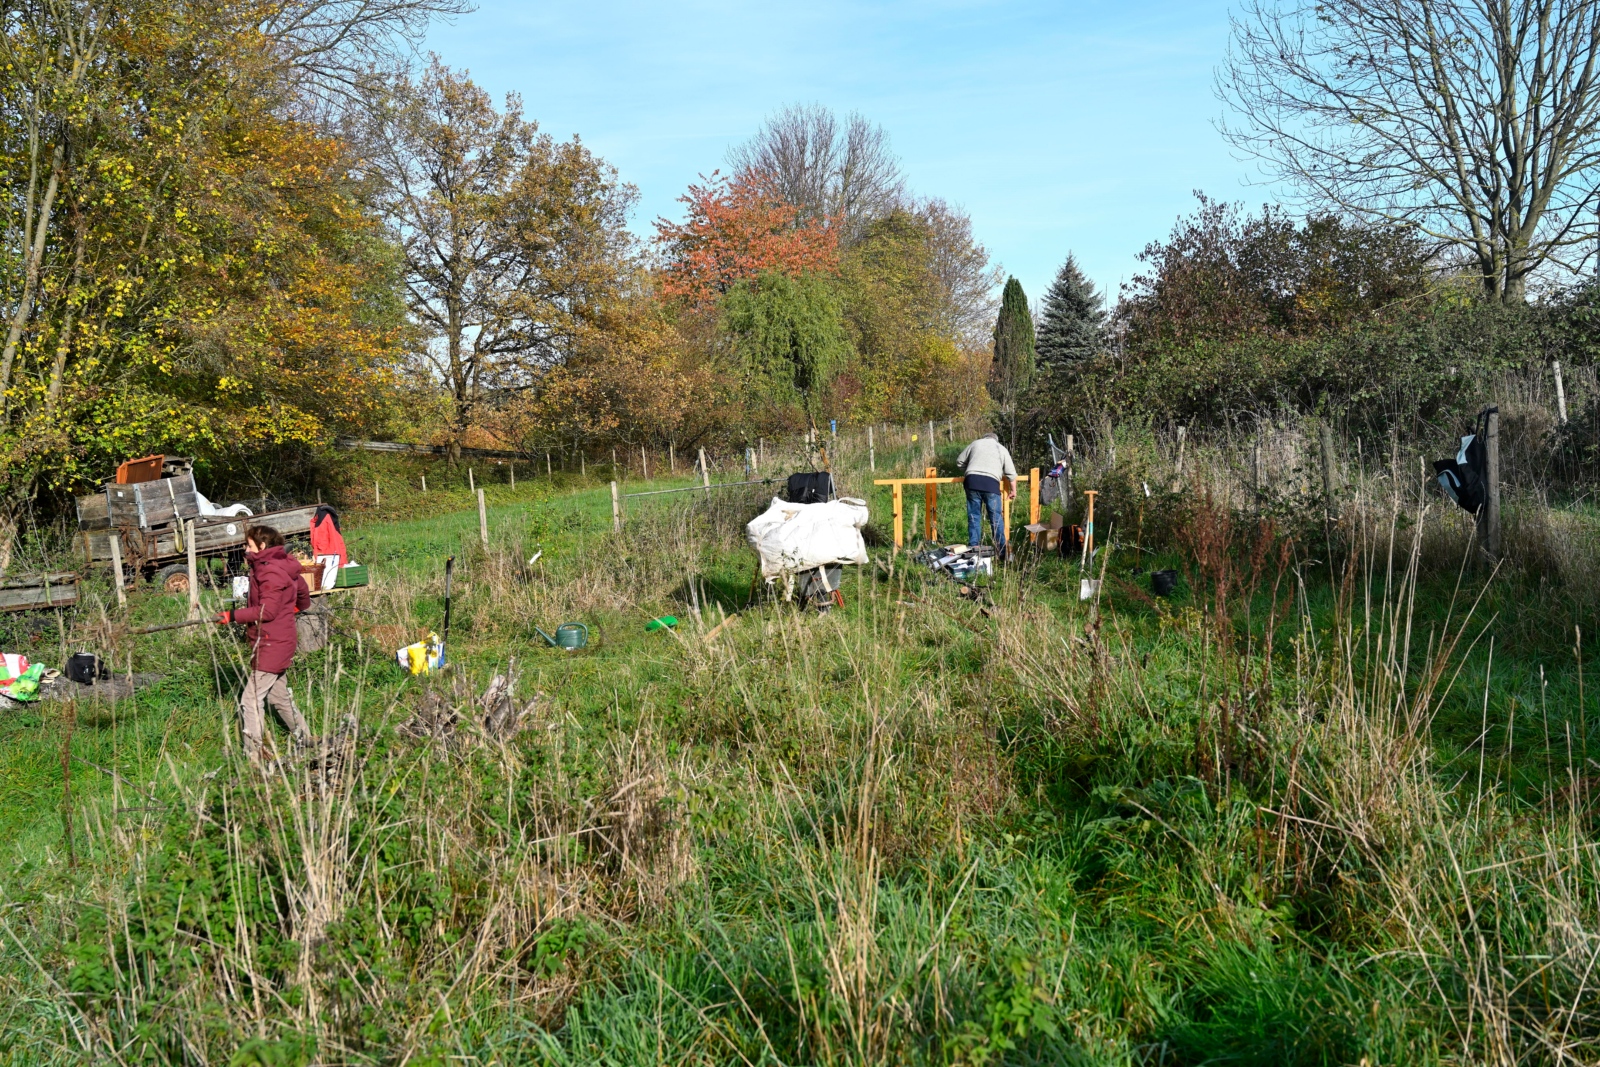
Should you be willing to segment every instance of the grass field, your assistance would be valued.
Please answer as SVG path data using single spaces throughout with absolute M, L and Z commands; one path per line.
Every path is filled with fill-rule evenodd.
M 1022 560 L 985 591 L 990 607 L 883 546 L 826 616 L 748 601 L 752 560 L 741 525 L 761 506 L 765 486 L 629 501 L 627 530 L 612 531 L 604 485 L 494 484 L 489 548 L 463 487 L 351 515 L 351 554 L 373 568 L 370 589 L 340 595 L 336 633 L 291 678 L 302 705 L 325 733 L 350 739 L 334 769 L 263 779 L 239 763 L 233 725 L 240 650 L 216 629 L 114 640 L 116 613 L 81 608 L 67 641 L 116 648 L 117 665 L 163 680 L 118 704 L 0 712 L 0 1063 L 445 1064 L 446 1063 L 1471 1064 L 1600 1062 L 1600 863 L 1595 848 L 1594 596 L 1570 567 L 1460 571 L 1460 539 L 1438 505 L 1362 510 L 1322 542 L 1265 528 L 1201 499 L 1153 496 L 1101 557 L 1105 595 L 1079 602 L 1077 566 L 1056 559 Z M 397 645 L 443 623 L 443 558 L 456 556 L 450 671 L 432 680 L 403 677 L 391 659 Z M 39 655 L 61 645 L 54 621 L 7 620 L 5 640 Z M 575 654 L 546 648 L 533 629 L 581 620 L 591 645 Z M 179 617 L 182 605 L 143 593 L 129 607 L 139 623 Z M 478 700 L 493 674 L 514 679 L 500 724 Z M 1171 601 L 1150 597 L 1145 572 L 1162 565 L 1184 575 Z M 957 537 L 956 497 L 945 497 L 942 533 Z M 678 615 L 677 630 L 648 633 L 651 617 Z

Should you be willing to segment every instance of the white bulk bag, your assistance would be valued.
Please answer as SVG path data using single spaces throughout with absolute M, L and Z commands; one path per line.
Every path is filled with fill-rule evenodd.
M 815 504 L 797 504 L 774 498 L 769 509 L 747 524 L 747 538 L 760 557 L 762 576 L 769 578 L 828 565 L 849 563 L 863 565 L 869 562 L 860 530 L 870 518 L 865 500 L 846 498 Z

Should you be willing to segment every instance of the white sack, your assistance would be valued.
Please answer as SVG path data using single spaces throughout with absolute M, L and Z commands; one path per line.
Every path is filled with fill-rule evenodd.
M 252 512 L 248 507 L 242 504 L 237 504 L 225 507 L 220 507 L 214 504 L 196 488 L 195 494 L 199 515 L 207 517 L 252 517 Z
M 817 504 L 796 504 L 774 498 L 769 509 L 747 524 L 747 538 L 760 557 L 762 575 L 768 578 L 836 563 L 865 565 L 869 560 L 860 530 L 869 520 L 869 512 L 864 500 L 845 498 Z

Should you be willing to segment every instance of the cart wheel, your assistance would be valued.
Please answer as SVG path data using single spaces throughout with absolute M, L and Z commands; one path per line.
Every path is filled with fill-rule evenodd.
M 189 581 L 186 564 L 172 564 L 158 570 L 152 580 L 162 592 L 172 595 L 187 595 L 189 591 Z

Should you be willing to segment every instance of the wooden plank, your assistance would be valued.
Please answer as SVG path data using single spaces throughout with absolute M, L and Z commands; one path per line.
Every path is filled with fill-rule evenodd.
M 101 529 L 109 527 L 110 523 L 108 502 L 103 491 L 102 492 L 77 498 L 77 515 L 80 530 Z
M 108 484 L 103 490 L 108 501 L 108 523 L 113 526 L 139 526 L 140 520 L 138 501 L 134 485 Z
M 19 611 L 72 606 L 78 602 L 77 575 L 68 573 L 11 580 L 0 583 L 0 612 Z

